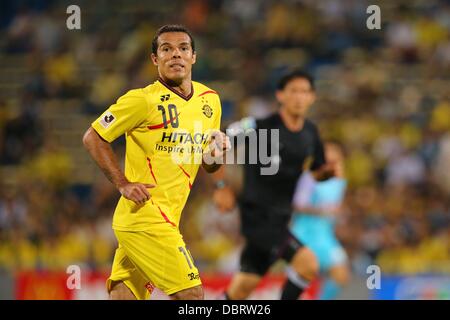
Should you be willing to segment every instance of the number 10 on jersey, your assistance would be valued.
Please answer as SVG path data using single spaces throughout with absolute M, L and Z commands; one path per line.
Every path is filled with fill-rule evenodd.
M 166 110 L 163 105 L 158 105 L 158 110 L 161 111 L 164 128 L 167 129 L 169 123 L 171 124 L 172 128 L 178 128 L 179 124 L 178 117 L 178 113 L 174 104 L 169 104 L 167 108 L 168 110 L 169 117 L 169 121 L 167 121 L 167 114 Z

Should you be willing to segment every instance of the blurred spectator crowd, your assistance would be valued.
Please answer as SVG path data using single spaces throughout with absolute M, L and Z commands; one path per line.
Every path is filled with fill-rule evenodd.
M 118 193 L 101 174 L 93 176 L 90 182 L 76 180 L 85 168 L 72 156 L 73 152 L 82 152 L 81 135 L 95 117 L 129 89 L 147 85 L 155 79 L 156 71 L 149 58 L 152 37 L 159 26 L 166 23 L 183 23 L 194 32 L 198 57 L 194 70 L 194 80 L 204 82 L 220 93 L 223 106 L 223 126 L 246 115 L 261 117 L 276 109 L 273 93 L 277 80 L 282 73 L 295 66 L 308 70 L 316 77 L 318 99 L 310 116 L 319 125 L 323 138 L 340 141 L 344 145 L 349 186 L 344 213 L 337 225 L 337 234 L 348 251 L 355 271 L 364 273 L 367 265 L 377 263 L 385 273 L 450 273 L 450 4 L 447 0 L 381 1 L 382 30 L 367 30 L 366 25 L 368 1 L 355 0 L 248 1 L 244 0 L 124 1 L 80 1 L 82 30 L 66 29 L 67 10 L 59 1 L 4 1 L 0 5 L 0 177 L 0 268 L 11 270 L 36 268 L 49 269 L 64 269 L 71 264 L 82 264 L 94 269 L 109 270 L 116 244 L 111 229 L 111 220 Z M 211 183 L 205 174 L 199 174 L 186 207 L 182 230 L 201 271 L 235 271 L 242 239 L 239 235 L 239 218 L 236 210 L 228 215 L 220 215 L 211 204 Z M 62 114 L 57 122 L 61 128 L 73 113 L 85 120 L 84 125 L 70 127 L 78 134 L 61 139 L 66 132 L 47 121 L 46 115 Z M 239 191 L 240 174 L 234 174 L 226 179 Z M 68 99 L 75 103 L 68 116 L 62 109 Z M 114 145 L 119 154 L 124 152 L 122 139 Z

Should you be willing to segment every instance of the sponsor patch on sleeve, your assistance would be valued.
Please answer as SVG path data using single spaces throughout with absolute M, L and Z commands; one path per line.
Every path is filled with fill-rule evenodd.
M 116 120 L 116 118 L 110 111 L 106 112 L 100 120 L 100 124 L 106 129 Z

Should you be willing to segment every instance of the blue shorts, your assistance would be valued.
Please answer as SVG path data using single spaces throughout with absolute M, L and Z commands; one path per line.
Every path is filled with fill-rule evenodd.
M 345 264 L 347 261 L 347 256 L 342 246 L 335 236 L 334 229 L 334 223 L 330 218 L 303 214 L 299 215 L 297 214 L 293 216 L 290 228 L 292 234 L 299 239 L 302 243 L 313 251 L 317 257 L 320 265 L 320 272 L 326 272 L 333 266 Z

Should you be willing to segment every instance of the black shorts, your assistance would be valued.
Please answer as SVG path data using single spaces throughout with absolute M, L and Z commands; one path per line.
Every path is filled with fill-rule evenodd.
M 254 273 L 260 275 L 264 275 L 274 262 L 280 259 L 290 262 L 292 258 L 299 248 L 304 245 L 289 232 L 288 225 L 291 215 L 291 211 L 289 208 L 273 207 L 269 207 L 247 202 L 240 202 L 241 223 L 242 233 L 246 240 L 246 244 L 241 255 L 241 272 Z
M 271 247 L 261 246 L 252 239 L 248 239 L 244 248 L 241 254 L 240 265 L 240 270 L 241 272 L 257 274 L 263 276 L 277 260 L 281 259 L 287 262 L 291 261 L 297 251 L 304 246 L 299 240 L 295 238 L 292 234 L 288 233 L 284 241 L 281 245 Z

